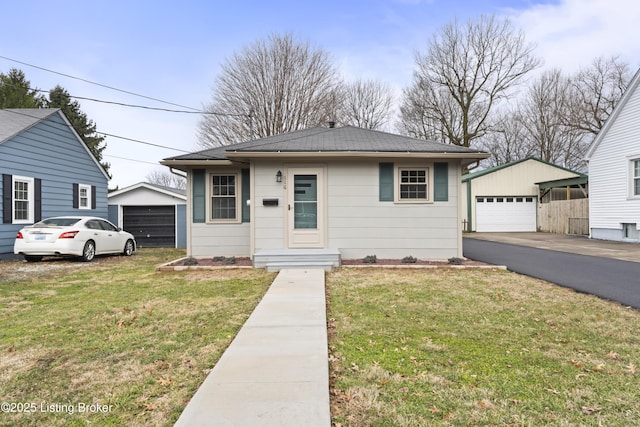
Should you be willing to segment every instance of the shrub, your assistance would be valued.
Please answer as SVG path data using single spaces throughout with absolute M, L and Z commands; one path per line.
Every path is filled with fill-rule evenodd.
M 236 258 L 234 257 L 222 257 L 224 258 L 223 262 L 225 265 L 229 265 L 236 264 Z
M 189 258 L 184 259 L 183 264 L 185 266 L 189 266 L 198 265 L 198 261 L 196 258 L 192 257 L 187 257 Z
M 448 259 L 449 264 L 454 265 L 462 265 L 464 260 L 460 258 L 454 257 Z
M 226 258 L 223 256 L 214 256 L 212 260 L 215 262 L 224 262 Z
M 403 264 L 404 263 L 416 263 L 417 261 L 417 259 L 415 257 L 411 256 L 407 256 L 402 259 Z
M 362 262 L 366 264 L 372 264 L 377 262 L 377 256 L 375 255 L 368 255 L 363 258 Z

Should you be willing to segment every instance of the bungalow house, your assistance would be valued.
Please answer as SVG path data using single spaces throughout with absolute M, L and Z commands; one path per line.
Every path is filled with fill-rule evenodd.
M 333 265 L 338 265 L 340 258 L 355 259 L 375 254 L 378 258 L 400 258 L 411 256 L 422 259 L 445 259 L 462 256 L 461 167 L 485 158 L 490 154 L 481 151 L 349 126 L 339 127 L 330 126 L 303 130 L 169 158 L 160 163 L 187 173 L 187 251 L 190 256 L 252 256 L 256 267 L 260 267 L 280 256 L 307 256 L 315 260 L 326 254 L 333 258 Z
M 107 218 L 107 193 L 108 175 L 88 149 L 60 109 L 2 109 L 0 113 L 0 172 L 2 176 L 0 183 L 0 209 L 2 216 L 0 227 L 0 258 L 13 257 L 13 244 L 18 230 L 43 218 L 62 215 L 89 215 Z
M 590 237 L 596 239 L 640 242 L 640 140 L 638 136 L 640 129 L 640 71 L 638 71 L 630 83 L 623 96 L 592 143 L 586 155 L 589 165 L 590 189 Z

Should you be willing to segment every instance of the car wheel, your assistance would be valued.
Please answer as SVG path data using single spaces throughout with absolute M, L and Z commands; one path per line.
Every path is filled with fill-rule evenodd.
M 83 249 L 83 253 L 81 257 L 82 261 L 87 262 L 89 262 L 93 260 L 95 256 L 95 243 L 91 240 L 90 240 L 85 243 L 85 245 Z
M 134 250 L 134 244 L 132 240 L 127 240 L 124 247 L 123 255 L 127 256 L 131 256 L 133 254 Z
M 27 262 L 38 262 L 42 260 L 43 258 L 43 256 L 25 255 L 24 257 Z

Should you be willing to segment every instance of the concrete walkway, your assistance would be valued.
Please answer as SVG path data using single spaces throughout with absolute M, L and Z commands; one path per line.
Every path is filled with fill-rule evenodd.
M 329 384 L 324 271 L 315 269 L 305 270 L 290 269 L 281 271 L 261 301 L 227 350 L 222 356 L 187 406 L 174 426 L 181 427 L 210 426 L 234 426 L 251 427 L 288 426 L 329 427 L 331 423 L 329 404 Z

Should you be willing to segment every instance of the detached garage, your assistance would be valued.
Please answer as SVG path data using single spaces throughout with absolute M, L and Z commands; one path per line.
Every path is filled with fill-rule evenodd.
M 133 234 L 139 247 L 169 247 L 186 248 L 186 191 L 147 183 L 139 183 L 132 186 L 108 194 L 109 212 L 109 219 L 123 229 Z
M 537 232 L 538 224 L 537 220 L 539 187 L 536 183 L 546 181 L 579 177 L 580 173 L 531 157 L 521 160 L 512 162 L 462 176 L 463 207 L 466 224 L 465 229 L 469 231 L 484 232 Z

